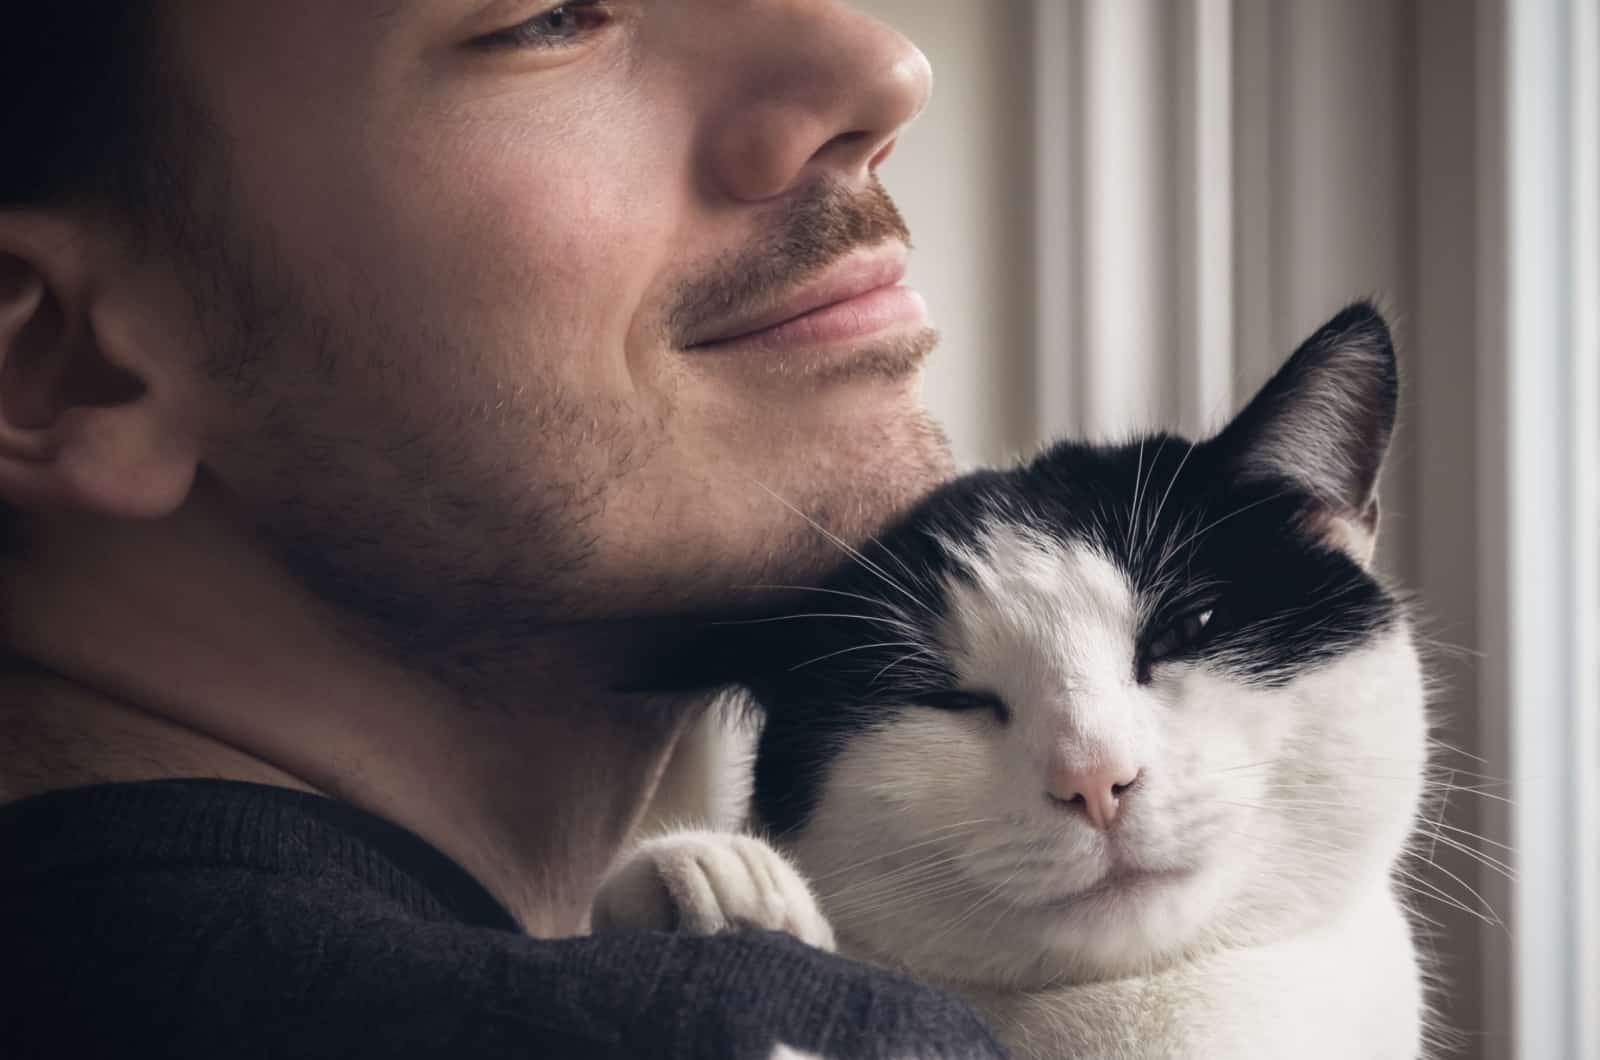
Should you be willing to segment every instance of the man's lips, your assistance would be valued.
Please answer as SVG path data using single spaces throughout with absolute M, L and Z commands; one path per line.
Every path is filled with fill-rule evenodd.
M 890 244 L 848 256 L 771 307 L 713 324 L 686 346 L 691 350 L 739 346 L 765 346 L 814 345 L 860 337 L 899 323 L 924 320 L 926 309 L 920 294 L 899 284 L 907 269 L 907 248 L 902 244 Z

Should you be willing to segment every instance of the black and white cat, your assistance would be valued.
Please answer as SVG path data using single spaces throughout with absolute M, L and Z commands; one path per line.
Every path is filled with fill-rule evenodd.
M 947 986 L 976 1003 L 1017 1056 L 1027 1058 L 1417 1057 L 1422 1049 L 1422 984 L 1410 928 L 1393 877 L 1419 810 L 1427 746 L 1424 682 L 1406 609 L 1369 570 L 1376 528 L 1375 486 L 1395 417 L 1398 378 L 1387 326 L 1365 302 L 1348 308 L 1312 336 L 1220 435 L 1196 444 L 1164 434 L 1113 447 L 1062 442 L 1016 470 L 974 472 L 937 491 L 812 597 L 813 605 L 762 622 L 720 627 L 705 654 L 706 680 L 744 683 L 764 709 L 751 808 L 755 836 L 683 831 L 647 842 L 610 876 L 594 908 L 596 930 L 628 926 L 713 931 L 742 923 L 777 928 Z

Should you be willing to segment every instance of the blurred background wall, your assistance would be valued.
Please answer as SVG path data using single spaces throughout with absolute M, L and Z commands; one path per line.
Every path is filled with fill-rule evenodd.
M 1451 794 L 1417 882 L 1445 982 L 1440 1020 L 1458 1032 L 1458 1056 L 1600 1058 L 1600 510 L 1595 483 L 1600 474 L 1600 233 L 1599 0 L 856 0 L 920 44 L 935 68 L 935 99 L 882 170 L 917 239 L 911 281 L 925 293 L 945 339 L 928 372 L 928 394 L 965 462 L 1005 461 L 1060 433 L 1110 437 L 1156 423 L 1200 432 L 1221 423 L 1299 342 L 1350 299 L 1376 295 L 1396 330 L 1404 380 L 1402 419 L 1383 481 L 1382 569 L 1418 595 L 1432 674 L 1439 679 L 1438 780 Z

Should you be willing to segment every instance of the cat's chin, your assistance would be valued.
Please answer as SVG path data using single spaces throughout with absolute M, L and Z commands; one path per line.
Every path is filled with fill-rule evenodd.
M 1113 911 L 1130 902 L 1136 903 L 1169 888 L 1181 886 L 1195 876 L 1193 868 L 1164 870 L 1119 869 L 1111 871 L 1093 885 L 1059 896 L 1034 900 L 1024 899 L 1017 903 L 1017 907 L 1053 914 L 1085 912 L 1091 914 Z
M 1155 871 L 1119 872 L 1075 893 L 1032 903 L 1023 916 L 1040 940 L 1042 950 L 1036 971 L 1044 980 L 1059 983 L 1096 981 L 1151 973 L 1184 959 L 1201 941 L 1216 914 L 1220 882 L 1214 875 L 1192 868 Z
M 1156 973 L 1211 945 L 1206 926 L 1213 922 L 1226 887 L 1216 873 L 1193 869 L 1136 872 L 1123 871 L 1063 896 L 996 895 L 1007 911 L 1002 922 L 971 923 L 971 932 L 932 933 L 938 944 L 930 945 L 928 925 L 939 920 L 931 909 L 894 918 L 891 924 L 845 924 L 839 936 L 847 952 L 955 986 L 1007 990 L 1026 990 L 1088 983 Z

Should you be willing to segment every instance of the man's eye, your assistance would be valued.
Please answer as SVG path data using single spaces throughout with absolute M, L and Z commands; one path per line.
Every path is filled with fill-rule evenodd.
M 551 8 L 515 26 L 502 30 L 482 39 L 484 46 L 499 47 L 559 48 L 571 44 L 608 23 L 610 19 L 606 0 L 572 0 Z

